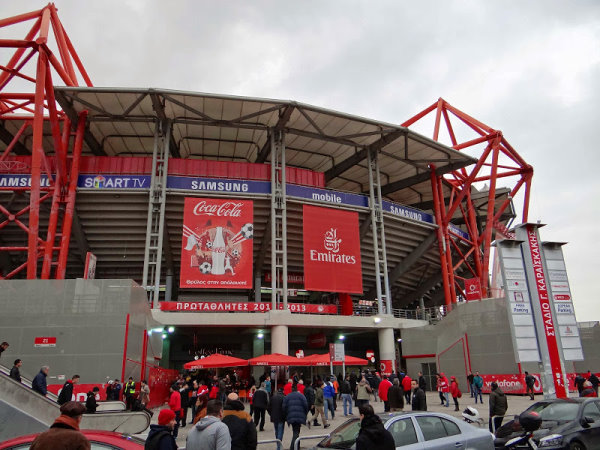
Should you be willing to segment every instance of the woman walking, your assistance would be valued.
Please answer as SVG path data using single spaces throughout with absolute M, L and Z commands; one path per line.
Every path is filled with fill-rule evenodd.
M 455 411 L 459 411 L 459 404 L 458 400 L 462 395 L 462 394 L 459 388 L 458 383 L 455 376 L 451 376 L 450 391 L 450 395 L 451 393 L 455 406 Z

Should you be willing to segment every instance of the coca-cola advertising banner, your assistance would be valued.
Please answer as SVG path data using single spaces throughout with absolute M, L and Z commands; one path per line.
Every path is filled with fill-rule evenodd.
M 208 198 L 186 198 L 184 208 L 180 287 L 186 288 L 252 289 L 253 258 L 253 202 L 245 200 L 231 200 Z
M 304 272 L 305 278 L 305 289 L 315 291 L 353 293 L 363 293 L 360 248 L 358 213 L 308 205 L 303 205 Z

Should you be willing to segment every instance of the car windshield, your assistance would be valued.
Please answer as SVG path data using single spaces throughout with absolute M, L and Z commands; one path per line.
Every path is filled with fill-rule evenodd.
M 540 414 L 543 421 L 571 421 L 576 419 L 580 405 L 579 403 L 563 402 L 555 402 L 551 403 L 538 403 L 530 407 L 527 411 L 534 411 Z
M 346 422 L 332 432 L 330 436 L 319 443 L 319 447 L 326 448 L 348 448 L 353 445 L 357 438 L 360 428 L 360 420 L 357 419 Z

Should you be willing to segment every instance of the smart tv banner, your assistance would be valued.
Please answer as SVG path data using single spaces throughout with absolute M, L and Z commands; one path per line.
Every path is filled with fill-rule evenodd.
M 180 285 L 181 288 L 252 289 L 253 256 L 253 202 L 246 200 L 235 200 L 208 198 L 185 198 L 184 211 Z
M 305 289 L 315 291 L 351 293 L 363 293 L 360 248 L 358 213 L 308 205 L 303 205 L 303 234 Z

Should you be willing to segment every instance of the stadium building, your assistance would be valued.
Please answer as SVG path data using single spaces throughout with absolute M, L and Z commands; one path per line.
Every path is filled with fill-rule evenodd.
M 0 339 L 10 341 L 12 352 L 32 364 L 23 371 L 33 375 L 42 363 L 51 364 L 56 384 L 75 371 L 94 384 L 116 377 L 166 379 L 185 362 L 217 352 L 247 358 L 275 352 L 299 356 L 330 351 L 328 344 L 344 342 L 346 355 L 373 358 L 371 366 L 386 372 L 405 368 L 433 373 L 444 364 L 461 373 L 473 369 L 472 358 L 482 372 L 521 374 L 509 341 L 499 359 L 489 360 L 484 347 L 498 338 L 485 324 L 460 322 L 459 310 L 497 309 L 496 326 L 507 331 L 506 298 L 478 301 L 494 296 L 489 281 L 492 241 L 512 237 L 508 229 L 516 216 L 511 199 L 523 194 L 521 220 L 526 223 L 533 170 L 498 132 L 440 99 L 402 125 L 390 124 L 298 102 L 168 90 L 94 87 L 51 3 L 42 10 L 0 21 L 0 28 L 27 24 L 25 40 L 2 40 L 14 53 L 0 74 L 0 259 L 2 316 Z M 433 123 L 433 139 L 413 131 L 413 126 L 428 120 Z M 466 331 L 478 336 L 475 350 L 467 344 Z M 461 323 L 442 335 L 450 318 Z M 449 146 L 441 143 L 440 131 L 448 135 Z M 461 354 L 444 351 L 451 343 Z M 49 32 L 58 49 L 49 49 Z

